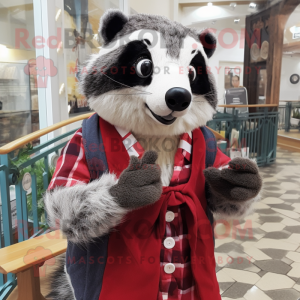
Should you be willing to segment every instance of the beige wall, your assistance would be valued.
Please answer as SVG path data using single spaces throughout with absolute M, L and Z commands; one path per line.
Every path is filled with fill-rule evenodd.
M 136 12 L 141 13 L 152 14 L 161 15 L 173 20 L 173 0 L 130 0 L 130 7 L 134 9 Z

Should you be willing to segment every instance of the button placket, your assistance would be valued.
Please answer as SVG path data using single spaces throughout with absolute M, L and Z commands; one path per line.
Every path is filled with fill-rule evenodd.
M 171 236 L 167 237 L 166 237 L 163 243 L 165 248 L 170 250 L 170 249 L 174 248 L 175 244 L 176 244 L 175 237 L 169 237 Z M 170 262 L 164 266 L 164 270 L 166 274 L 173 274 L 176 268 L 174 264 Z M 175 218 L 175 213 L 172 211 L 167 211 L 165 217 L 167 223 L 171 223 Z M 167 227 L 166 230 L 172 224 L 167 224 L 166 227 Z

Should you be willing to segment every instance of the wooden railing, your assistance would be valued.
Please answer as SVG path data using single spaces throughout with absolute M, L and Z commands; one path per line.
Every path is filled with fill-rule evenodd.
M 87 113 L 89 114 L 84 114 L 58 123 L 43 129 L 41 129 L 25 136 L 18 139 L 0 148 L 0 155 L 3 154 L 7 154 L 41 137 L 45 135 L 63 127 L 82 120 L 86 119 L 92 115 L 94 113 Z
M 273 107 L 274 108 L 279 106 L 276 104 L 257 104 L 255 105 L 218 105 L 218 107 L 227 108 L 240 108 L 238 107 L 243 108 L 247 107 L 250 108 L 271 108 Z

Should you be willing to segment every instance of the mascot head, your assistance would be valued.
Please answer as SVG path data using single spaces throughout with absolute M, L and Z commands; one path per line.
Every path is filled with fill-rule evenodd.
M 118 10 L 109 10 L 103 16 L 100 23 L 99 35 L 103 42 L 103 46 L 98 54 L 92 56 L 84 68 L 86 72 L 81 72 L 80 85 L 81 91 L 87 98 L 91 109 L 98 113 L 100 117 L 112 124 L 123 128 L 136 134 L 164 136 L 169 135 L 178 135 L 204 125 L 211 119 L 217 104 L 217 95 L 213 76 L 207 70 L 208 60 L 214 53 L 216 46 L 216 39 L 211 33 L 205 30 L 199 32 L 160 16 L 139 14 L 128 17 Z

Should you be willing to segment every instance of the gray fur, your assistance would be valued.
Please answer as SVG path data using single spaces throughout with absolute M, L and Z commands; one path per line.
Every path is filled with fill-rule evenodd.
M 69 276 L 66 271 L 65 266 L 65 254 L 64 254 L 57 257 L 56 260 L 57 269 L 53 272 L 50 279 L 51 285 L 51 291 L 46 297 L 46 299 L 51 300 L 76 300 Z
M 124 26 L 121 31 L 119 31 L 111 41 L 106 41 L 105 45 L 133 32 L 139 30 L 152 30 L 157 31 L 161 33 L 165 41 L 165 46 L 167 50 L 168 55 L 173 58 L 178 58 L 182 47 L 184 38 L 189 35 L 199 42 L 199 36 L 201 32 L 188 28 L 177 22 L 172 21 L 162 16 L 155 15 L 141 14 L 136 14 L 129 16 L 128 21 Z M 121 12 L 116 10 L 109 10 L 103 15 L 102 19 L 101 24 L 106 24 L 106 18 L 111 18 L 112 14 Z M 100 27 L 99 34 L 101 35 L 103 31 L 102 25 Z
M 46 192 L 44 199 L 50 225 L 53 229 L 59 227 L 66 236 L 69 241 L 76 243 L 87 243 L 98 237 L 105 235 L 113 228 L 119 224 L 128 211 L 127 209 L 121 207 L 117 203 L 114 197 L 110 194 L 109 189 L 118 182 L 114 174 L 105 174 L 99 179 L 87 184 L 80 184 L 70 187 L 58 187 L 51 191 Z
M 112 51 L 106 54 L 101 56 L 93 55 L 86 65 L 81 68 L 81 76 L 79 84 L 79 88 L 81 93 L 89 97 L 93 96 L 97 96 L 113 90 L 124 88 L 123 85 L 110 79 L 106 77 L 104 73 L 112 66 L 116 66 L 119 57 L 121 53 L 122 53 L 126 46 L 123 45 Z
M 116 39 L 133 32 L 137 30 L 153 30 L 157 31 L 161 33 L 163 37 L 165 42 L 165 46 L 167 50 L 167 53 L 170 57 L 177 58 L 179 57 L 181 48 L 182 48 L 184 38 L 188 35 L 192 35 L 193 31 L 179 23 L 171 21 L 161 16 L 154 15 L 140 14 L 135 14 L 137 15 L 130 16 L 129 21 L 125 25 L 121 31 L 116 35 Z
M 106 11 L 106 12 L 103 16 L 100 21 L 99 33 L 103 40 L 105 44 L 110 43 L 111 39 L 108 34 L 111 30 L 109 27 L 115 24 L 111 24 L 114 23 L 116 18 L 119 20 L 120 26 L 128 22 L 128 17 L 119 10 L 115 9 L 110 9 Z M 111 32 L 112 35 L 115 32 Z
M 122 172 L 118 184 L 114 186 L 110 189 L 111 194 L 116 198 L 120 206 L 125 208 L 136 209 L 156 202 L 160 197 L 162 192 L 161 173 L 161 169 L 155 162 L 158 156 L 156 152 L 147 150 L 141 160 L 134 156 L 131 157 L 129 167 Z
M 121 12 L 113 9 L 106 12 L 101 19 L 99 33 L 102 37 L 106 46 L 111 43 L 123 38 L 127 35 L 137 30 L 153 31 L 157 31 L 161 33 L 163 37 L 163 44 L 159 47 L 167 49 L 167 55 L 173 58 L 178 58 L 183 44 L 183 40 L 189 35 L 199 42 L 199 37 L 202 32 L 209 36 L 208 40 L 216 42 L 215 37 L 207 31 L 198 31 L 186 27 L 176 22 L 171 21 L 166 18 L 161 16 L 142 14 L 133 15 L 128 18 Z M 123 53 L 127 46 L 121 43 L 119 47 L 101 56 L 97 54 L 93 56 L 81 70 L 81 76 L 79 85 L 81 93 L 85 95 L 89 99 L 102 95 L 110 91 L 127 88 L 129 86 L 122 85 L 119 81 L 115 81 L 104 73 L 114 67 L 121 69 L 118 62 L 119 57 Z M 115 35 L 113 39 L 108 39 L 105 35 L 108 30 L 107 27 L 112 26 L 110 21 L 115 15 L 128 21 L 119 32 Z M 217 93 L 212 73 L 208 75 L 212 90 L 209 95 L 203 95 L 211 105 L 215 109 L 217 105 Z M 215 49 L 203 49 L 209 58 Z
M 208 205 L 213 212 L 218 218 L 222 218 L 227 219 L 236 218 L 241 219 L 250 214 L 252 210 L 252 205 L 256 202 L 260 200 L 260 195 L 246 201 L 238 203 L 236 202 L 224 201 L 220 201 L 220 198 L 216 195 L 212 194 L 210 198 L 208 200 Z
M 204 96 L 204 97 L 213 108 L 216 109 L 218 104 L 218 92 L 216 86 L 216 82 L 215 78 L 213 74 L 207 73 L 211 88 L 211 92 L 209 94 L 205 95 Z

